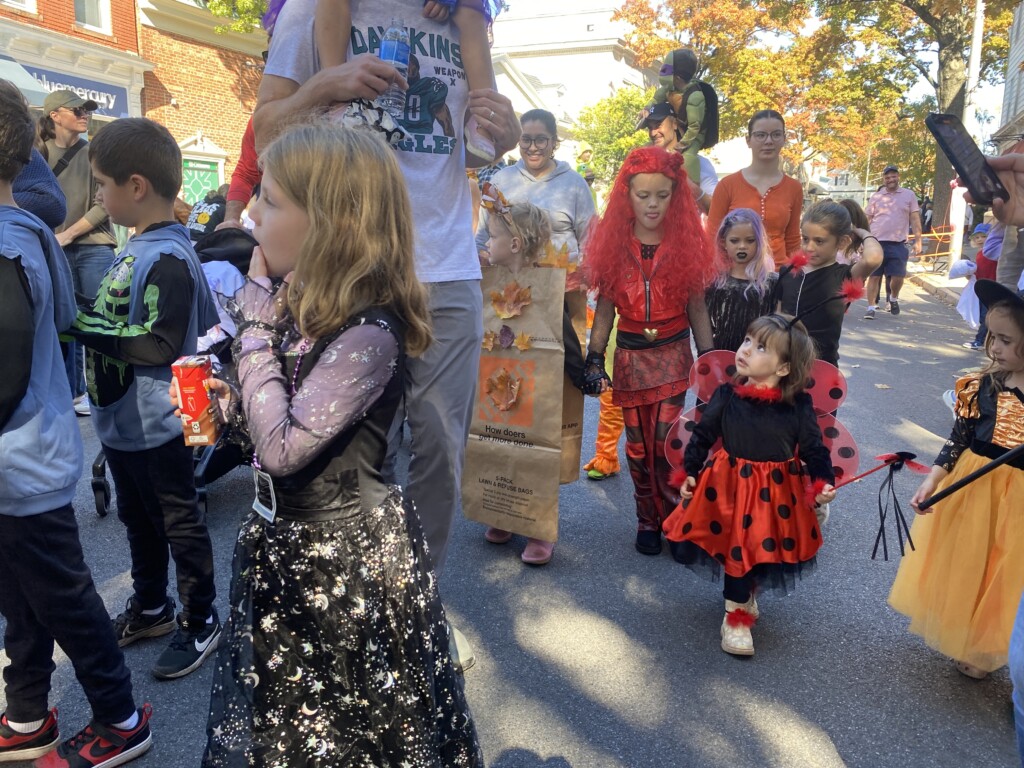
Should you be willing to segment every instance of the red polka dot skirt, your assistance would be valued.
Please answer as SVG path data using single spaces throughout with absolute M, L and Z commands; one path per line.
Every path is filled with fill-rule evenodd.
M 703 566 L 716 578 L 723 572 L 732 577 L 752 577 L 768 586 L 785 586 L 791 576 L 811 565 L 821 544 L 821 532 L 812 506 L 807 499 L 806 478 L 798 461 L 772 462 L 754 462 L 730 456 L 721 448 L 709 460 L 699 477 L 693 498 L 680 504 L 666 520 L 663 529 L 676 559 L 689 567 Z

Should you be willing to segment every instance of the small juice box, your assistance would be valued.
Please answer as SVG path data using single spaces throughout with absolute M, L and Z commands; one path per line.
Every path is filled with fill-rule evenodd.
M 211 445 L 215 443 L 219 434 L 220 425 L 213 408 L 210 393 L 204 384 L 205 379 L 210 378 L 213 372 L 212 359 L 209 355 L 195 355 L 178 358 L 172 365 L 172 374 L 180 409 L 185 443 L 190 446 Z

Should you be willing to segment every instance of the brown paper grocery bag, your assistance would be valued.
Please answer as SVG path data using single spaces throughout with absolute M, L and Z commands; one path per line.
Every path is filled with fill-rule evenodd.
M 584 405 L 585 397 L 566 375 L 563 386 L 562 449 L 560 479 L 561 484 L 572 483 L 579 479 L 582 445 Z M 585 351 L 587 346 L 586 323 L 587 295 L 584 291 L 577 290 L 566 292 L 565 301 L 572 324 L 577 333 L 581 347 Z
M 560 473 L 559 480 L 561 484 L 572 483 L 579 479 L 582 445 L 584 406 L 584 395 L 570 380 L 568 376 L 563 374 L 563 394 Z
M 565 270 L 557 268 L 524 268 L 514 274 L 503 266 L 483 268 L 484 341 L 478 378 L 478 390 L 466 453 L 462 485 L 464 513 L 468 519 L 545 541 L 556 541 L 558 526 L 558 498 L 562 447 L 564 360 L 562 332 Z

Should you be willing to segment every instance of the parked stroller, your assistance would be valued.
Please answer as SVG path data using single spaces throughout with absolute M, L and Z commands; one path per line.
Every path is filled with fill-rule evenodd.
M 198 339 L 198 353 L 213 355 L 219 365 L 216 370 L 234 372 L 231 345 L 236 331 L 235 326 L 226 310 L 226 303 L 243 284 L 256 241 L 247 229 L 230 228 L 208 233 L 194 244 L 205 277 L 216 302 L 220 322 Z M 207 500 L 207 486 L 238 466 L 248 462 L 240 446 L 227 440 L 223 431 L 214 445 L 199 447 L 194 450 L 194 475 L 197 494 L 205 513 Z M 109 513 L 111 500 L 110 484 L 106 476 L 106 458 L 101 448 L 93 463 L 91 483 L 97 514 L 103 518 Z

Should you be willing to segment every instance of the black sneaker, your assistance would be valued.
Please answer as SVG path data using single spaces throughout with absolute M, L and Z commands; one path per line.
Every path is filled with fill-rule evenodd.
M 152 671 L 155 677 L 162 679 L 173 679 L 182 677 L 196 670 L 217 647 L 221 636 L 221 626 L 214 610 L 212 623 L 186 620 L 180 613 L 178 617 L 178 630 L 166 650 L 162 653 Z
M 52 709 L 47 715 L 42 725 L 37 729 L 29 733 L 22 733 L 15 731 L 9 726 L 6 714 L 0 716 L 0 762 L 8 762 L 33 759 L 41 756 L 54 749 L 59 741 L 59 736 L 56 717 L 57 709 Z
M 889 305 L 890 313 L 895 316 L 900 314 L 900 308 L 897 300 L 891 300 Z
M 134 729 L 123 730 L 93 721 L 76 735 L 62 743 L 56 749 L 34 763 L 34 768 L 112 768 L 126 763 L 140 756 L 150 749 L 152 742 L 149 724 L 153 709 L 148 703 L 137 711 L 140 719 Z
M 142 605 L 134 595 L 126 601 L 126 610 L 112 620 L 119 647 L 126 646 L 140 639 L 166 635 L 175 630 L 174 603 L 169 597 L 161 614 L 149 615 L 142 613 Z

